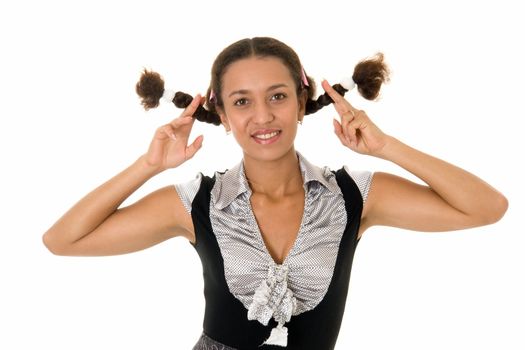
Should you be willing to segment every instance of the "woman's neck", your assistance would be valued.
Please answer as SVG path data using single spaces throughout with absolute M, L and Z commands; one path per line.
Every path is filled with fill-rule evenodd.
M 293 147 L 288 153 L 281 158 L 269 161 L 258 160 L 245 155 L 243 160 L 246 177 L 253 193 L 267 195 L 276 198 L 284 196 L 302 190 L 303 185 L 303 181 L 298 158 Z

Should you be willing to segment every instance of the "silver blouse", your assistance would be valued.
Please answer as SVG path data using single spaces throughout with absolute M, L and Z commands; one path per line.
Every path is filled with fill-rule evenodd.
M 224 262 L 225 276 L 230 292 L 247 308 L 247 317 L 251 320 L 255 319 L 266 326 L 273 316 L 278 325 L 265 343 L 286 346 L 287 330 L 284 324 L 289 321 L 290 317 L 310 310 L 317 306 L 327 292 L 333 273 L 339 245 L 347 220 L 343 197 L 334 175 L 327 167 L 320 168 L 309 163 L 301 154 L 297 153 L 303 178 L 305 193 L 305 205 L 303 217 L 297 237 L 291 249 L 282 264 L 277 264 L 267 250 L 251 207 L 250 198 L 252 192 L 246 179 L 242 162 L 224 173 L 215 172 L 216 180 L 211 192 L 210 211 L 210 219 Z M 175 186 L 187 210 L 191 213 L 191 204 L 199 188 L 202 176 L 200 173 L 194 181 Z M 350 171 L 346 166 L 345 169 L 357 184 L 364 200 L 366 200 L 372 176 L 370 171 Z

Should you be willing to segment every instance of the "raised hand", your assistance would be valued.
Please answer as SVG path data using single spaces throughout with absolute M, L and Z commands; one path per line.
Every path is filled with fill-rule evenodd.
M 334 101 L 334 106 L 340 117 L 340 122 L 334 119 L 334 131 L 342 144 L 354 151 L 363 154 L 375 156 L 380 156 L 381 152 L 387 143 L 388 136 L 384 133 L 370 120 L 365 111 L 356 109 L 342 96 L 334 90 L 325 79 L 322 83 L 323 88 Z
M 188 107 L 182 112 L 180 116 L 169 123 L 162 126 L 157 129 L 145 157 L 148 165 L 155 167 L 160 172 L 166 169 L 177 167 L 194 156 L 197 151 L 202 147 L 203 135 L 199 136 L 188 146 L 188 140 L 194 121 L 193 115 L 197 108 L 204 100 L 198 93 Z

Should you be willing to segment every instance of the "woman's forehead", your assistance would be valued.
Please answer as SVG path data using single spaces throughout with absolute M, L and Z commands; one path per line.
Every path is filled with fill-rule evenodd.
M 231 90 L 237 90 L 241 89 L 246 90 L 265 88 L 277 84 L 293 85 L 293 79 L 288 69 L 280 59 L 272 57 L 252 57 L 237 61 L 231 64 L 225 72 L 222 79 L 222 83 L 224 92 Z

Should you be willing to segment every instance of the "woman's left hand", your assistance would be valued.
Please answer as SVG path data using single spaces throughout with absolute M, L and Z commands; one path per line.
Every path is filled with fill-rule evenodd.
M 365 111 L 356 109 L 347 100 L 331 87 L 331 85 L 324 79 L 322 85 L 323 89 L 327 92 L 334 102 L 334 106 L 340 117 L 341 121 L 333 120 L 334 131 L 340 140 L 342 144 L 354 151 L 366 155 L 379 156 L 387 143 L 388 136 L 384 133 L 370 120 Z

